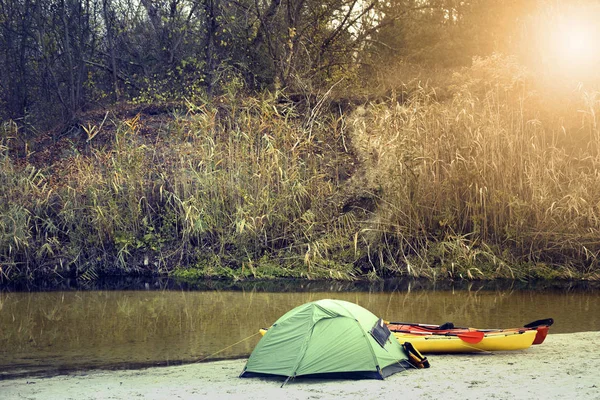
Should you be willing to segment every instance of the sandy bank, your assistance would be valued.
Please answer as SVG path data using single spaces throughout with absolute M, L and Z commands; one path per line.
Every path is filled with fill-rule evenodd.
M 246 360 L 233 360 L 140 370 L 83 372 L 76 374 L 39 379 L 35 378 L 0 381 L 0 399 L 157 399 L 202 399 L 206 398 L 231 399 L 341 399 L 423 398 L 430 399 L 472 399 L 481 398 L 504 399 L 565 399 L 569 398 L 588 399 L 600 399 L 600 331 L 570 334 L 550 334 L 544 344 L 522 351 L 464 355 L 430 355 L 431 368 L 408 371 L 394 375 L 383 381 L 371 380 L 330 380 L 298 379 L 281 388 L 282 379 L 238 378 Z

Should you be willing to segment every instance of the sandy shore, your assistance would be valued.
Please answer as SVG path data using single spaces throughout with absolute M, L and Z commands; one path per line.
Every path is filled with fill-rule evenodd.
M 392 398 L 461 399 L 489 398 L 498 399 L 565 399 L 569 398 L 588 399 L 600 399 L 600 331 L 570 334 L 550 334 L 542 345 L 532 347 L 524 351 L 463 355 L 430 355 L 431 368 L 398 373 L 384 380 L 331 380 L 297 379 L 280 388 L 283 378 L 237 378 L 247 360 L 234 360 L 138 370 L 81 372 L 77 374 L 47 378 L 26 378 L 0 381 L 0 399 L 166 399 L 290 399 L 373 399 Z

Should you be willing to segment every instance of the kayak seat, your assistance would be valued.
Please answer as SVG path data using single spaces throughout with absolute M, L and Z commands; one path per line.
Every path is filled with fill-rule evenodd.
M 454 329 L 455 327 L 453 323 L 451 322 L 447 322 L 443 324 L 436 328 L 434 329 L 439 330 L 445 330 Z

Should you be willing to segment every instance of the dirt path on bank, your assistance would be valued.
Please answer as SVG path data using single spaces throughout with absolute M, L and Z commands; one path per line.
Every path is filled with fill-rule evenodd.
M 431 368 L 398 373 L 384 380 L 331 380 L 297 379 L 280 388 L 283 379 L 237 378 L 247 360 L 230 360 L 171 367 L 151 368 L 140 370 L 94 371 L 49 378 L 26 378 L 0 381 L 0 399 L 29 399 L 33 400 L 70 399 L 82 400 L 89 399 L 311 399 L 413 399 L 417 398 L 446 400 L 487 398 L 496 399 L 600 399 L 600 331 L 570 334 L 550 334 L 544 344 L 522 351 L 464 355 L 430 355 Z

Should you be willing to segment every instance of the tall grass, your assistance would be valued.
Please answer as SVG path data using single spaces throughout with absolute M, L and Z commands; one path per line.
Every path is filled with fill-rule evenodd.
M 327 205 L 338 186 L 337 167 L 350 155 L 339 151 L 342 145 L 336 130 L 337 120 L 312 109 L 311 119 L 299 114 L 293 104 L 279 104 L 272 96 L 259 98 L 226 98 L 210 103 L 182 107 L 167 119 L 168 123 L 150 134 L 142 132 L 144 125 L 141 116 L 112 122 L 111 141 L 103 145 L 88 141 L 84 148 L 54 165 L 50 181 L 30 167 L 16 169 L 4 148 L 2 173 L 5 180 L 15 179 L 14 190 L 4 192 L 1 249 L 7 260 L 16 259 L 44 241 L 45 236 L 54 246 L 31 261 L 32 269 L 20 268 L 13 262 L 4 277 L 55 274 L 94 280 L 102 274 L 127 273 L 168 273 L 176 269 L 186 277 L 244 277 L 289 276 L 349 278 L 353 273 L 353 265 L 332 263 L 331 247 L 351 245 L 351 234 L 344 240 L 328 235 L 330 225 L 336 221 L 335 208 Z M 28 200 L 25 196 L 31 191 L 27 185 L 44 193 Z M 94 129 L 93 141 L 102 136 L 101 129 L 87 126 L 87 131 Z M 40 229 L 32 230 L 33 221 L 41 220 Z
M 9 142 L 15 138 L 18 131 L 15 124 L 5 123 L 0 126 L 0 194 L 0 280 L 5 280 L 18 273 L 30 274 L 38 263 L 39 260 L 49 254 L 53 254 L 60 245 L 56 237 L 56 231 L 54 221 L 48 215 L 53 209 L 53 191 L 49 188 L 46 178 L 40 170 L 30 165 L 20 166 L 15 164 L 9 156 Z
M 593 91 L 571 91 L 559 97 L 549 96 L 526 71 L 509 58 L 497 56 L 475 61 L 472 67 L 446 78 L 447 85 L 432 87 L 418 81 L 395 88 L 402 95 L 362 106 L 346 114 L 328 106 L 328 91 L 301 105 L 282 101 L 270 95 L 250 97 L 227 95 L 210 102 L 183 103 L 159 125 L 149 125 L 145 115 L 87 125 L 79 147 L 43 171 L 20 160 L 15 163 L 6 144 L 20 133 L 13 124 L 3 124 L 0 146 L 0 247 L 1 279 L 55 275 L 94 279 L 104 274 L 173 273 L 186 278 L 223 277 L 238 279 L 280 276 L 345 279 L 361 276 L 372 278 L 401 275 L 461 279 L 491 278 L 568 277 L 598 278 L 600 197 L 600 141 L 597 116 L 600 111 L 600 95 Z
M 403 105 L 393 101 L 357 111 L 352 118 L 353 142 L 365 169 L 364 184 L 379 194 L 379 210 L 372 215 L 361 236 L 363 241 L 377 249 L 378 268 L 393 267 L 393 272 L 417 275 L 463 277 L 492 276 L 513 277 L 533 275 L 569 276 L 574 271 L 598 277 L 599 236 L 600 165 L 597 115 L 600 110 L 599 93 L 571 92 L 567 98 L 546 98 L 528 74 L 511 59 L 495 56 L 490 58 L 475 60 L 473 67 L 455 76 L 449 90 L 451 100 L 439 102 L 434 89 L 424 86 Z

